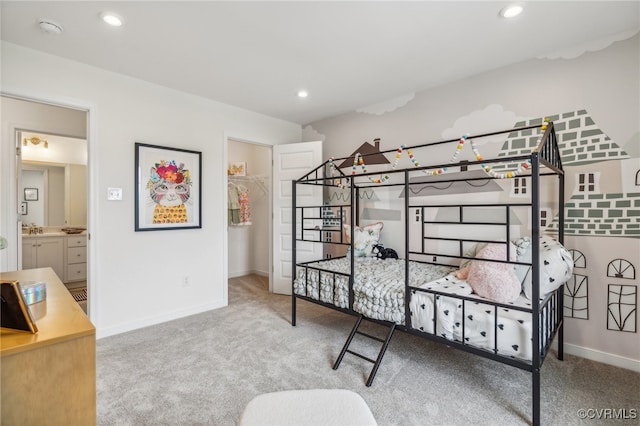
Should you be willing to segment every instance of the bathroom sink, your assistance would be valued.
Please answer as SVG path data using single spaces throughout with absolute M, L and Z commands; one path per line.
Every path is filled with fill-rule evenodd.
M 62 228 L 61 230 L 67 234 L 79 234 L 86 230 L 83 228 Z

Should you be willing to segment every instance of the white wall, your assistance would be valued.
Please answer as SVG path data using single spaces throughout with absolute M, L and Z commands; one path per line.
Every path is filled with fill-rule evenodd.
M 473 134 L 512 128 L 517 121 L 585 109 L 601 131 L 631 157 L 627 160 L 600 162 L 565 168 L 567 179 L 565 199 L 572 197 L 576 171 L 585 169 L 602 171 L 601 184 L 602 192 L 625 193 L 630 198 L 636 197 L 640 190 L 635 183 L 635 174 L 640 167 L 640 57 L 640 35 L 619 42 L 584 45 L 566 57 L 541 58 L 502 68 L 460 81 L 407 96 L 407 102 L 384 114 L 366 113 L 367 108 L 311 124 L 304 128 L 304 140 L 324 140 L 324 158 L 348 156 L 365 141 L 381 138 L 381 149 L 396 149 L 400 144 L 411 145 L 458 137 L 467 132 Z M 637 291 L 640 281 L 640 240 L 637 234 L 623 237 L 605 236 L 570 236 L 564 241 L 567 247 L 582 251 L 588 258 L 590 316 L 588 320 L 566 318 L 565 342 L 573 353 L 640 370 L 640 320 L 636 310 L 636 332 L 607 330 L 607 284 L 634 285 Z M 617 280 L 606 277 L 607 262 L 617 258 L 633 262 L 636 272 L 635 279 Z M 630 220 L 637 224 L 637 213 L 629 212 Z M 428 165 L 429 159 L 416 158 L 423 165 Z
M 225 135 L 272 144 L 295 142 L 301 139 L 300 125 L 265 116 L 39 52 L 2 42 L 2 88 L 4 92 L 88 108 L 90 112 L 89 156 L 90 232 L 89 252 L 90 278 L 89 282 L 90 318 L 97 328 L 98 338 L 223 306 L 227 303 L 226 283 L 223 278 L 226 270 L 226 210 L 224 204 L 224 142 Z M 202 229 L 134 233 L 134 141 L 201 151 L 203 160 L 202 181 Z M 13 214 L 5 197 L 11 194 L 11 144 L 3 125 L 2 154 L 2 235 L 7 234 Z M 107 187 L 123 188 L 123 201 L 106 201 Z M 182 287 L 183 277 L 189 275 L 190 286 Z

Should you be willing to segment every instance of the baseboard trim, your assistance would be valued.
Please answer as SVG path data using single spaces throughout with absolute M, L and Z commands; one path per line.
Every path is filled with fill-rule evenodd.
M 246 270 L 248 271 L 233 272 L 229 272 L 228 277 L 229 278 L 236 278 L 245 276 L 250 275 L 257 275 L 265 277 L 269 276 L 268 272 L 256 270 Z
M 227 306 L 228 305 L 221 300 L 210 303 L 201 305 L 200 305 L 177 311 L 169 312 L 165 314 L 153 317 L 145 318 L 117 326 L 104 328 L 96 328 L 96 339 L 99 339 L 123 333 L 158 324 L 213 310 Z
M 565 343 L 564 346 L 564 353 L 603 363 L 630 370 L 637 372 L 640 372 L 640 360 L 636 360 L 600 351 L 571 344 Z M 554 342 L 552 346 L 557 350 L 557 342 Z
M 252 272 L 248 270 L 246 271 L 241 271 L 233 272 L 229 271 L 228 276 L 229 279 L 234 278 L 250 275 Z

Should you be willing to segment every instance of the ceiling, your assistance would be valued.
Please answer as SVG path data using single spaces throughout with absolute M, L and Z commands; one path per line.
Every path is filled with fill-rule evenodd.
M 112 2 L 89 1 L 57 2 L 4 1 L 0 2 L 2 40 L 38 50 L 303 125 L 505 66 L 611 36 L 640 29 L 640 1 L 524 1 L 524 13 L 510 21 L 500 18 L 497 12 L 510 2 L 360 1 L 351 2 L 291 1 L 287 2 L 205 1 L 190 2 L 146 1 Z M 123 18 L 125 24 L 120 28 L 109 27 L 98 18 L 103 11 L 113 11 Z M 48 34 L 40 29 L 38 23 L 41 18 L 53 20 L 65 29 L 61 35 Z M 302 88 L 310 95 L 302 100 L 296 94 Z

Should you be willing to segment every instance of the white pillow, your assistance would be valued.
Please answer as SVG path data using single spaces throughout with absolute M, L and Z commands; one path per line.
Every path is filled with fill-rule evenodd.
M 571 255 L 564 246 L 549 236 L 544 235 L 540 239 L 539 262 L 539 293 L 540 297 L 558 288 L 571 278 L 573 270 L 573 260 Z M 532 280 L 531 273 L 528 273 L 523 284 L 524 291 L 527 298 L 531 299 L 532 293 Z
M 361 227 L 354 227 L 354 241 L 353 245 L 355 257 L 361 257 L 376 256 L 373 252 L 373 247 L 378 244 L 380 237 L 380 232 L 383 227 L 383 222 L 378 222 L 373 224 Z M 347 243 L 351 243 L 351 225 L 343 225 L 345 231 Z

